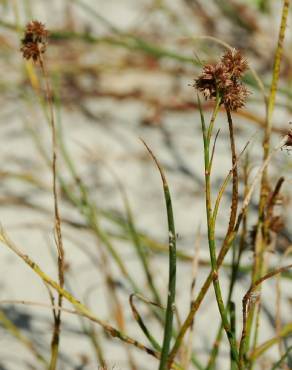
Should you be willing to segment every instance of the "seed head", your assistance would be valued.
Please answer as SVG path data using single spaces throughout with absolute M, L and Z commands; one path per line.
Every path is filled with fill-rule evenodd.
M 244 73 L 248 68 L 247 62 L 238 50 L 233 49 L 227 51 L 221 58 L 220 62 L 213 64 L 206 64 L 203 68 L 203 72 L 195 81 L 194 87 L 201 91 L 206 99 L 214 99 L 218 93 L 221 98 L 221 104 L 223 104 L 229 109 L 235 111 L 244 106 L 247 97 L 249 93 L 245 86 L 240 81 Z
M 229 50 L 222 56 L 221 61 L 225 66 L 232 78 L 241 78 L 248 68 L 248 64 L 246 59 L 242 56 L 240 51 L 235 49 L 231 49 L 233 50 Z
M 216 94 L 217 88 L 221 87 L 222 88 L 228 85 L 228 75 L 225 66 L 221 62 L 216 64 L 208 64 L 203 67 L 203 72 L 195 81 L 194 85 L 198 90 L 202 92 L 205 98 L 208 99 L 215 98 Z
M 47 45 L 47 41 L 49 33 L 44 24 L 38 21 L 31 21 L 26 25 L 24 37 L 21 41 L 22 45 L 20 50 L 22 53 L 24 58 L 28 60 L 31 59 L 35 62 L 39 61 L 41 57 L 41 54 L 45 53 Z
M 243 84 L 236 81 L 225 91 L 222 97 L 222 101 L 228 109 L 232 111 L 236 111 L 240 108 L 242 108 L 245 104 L 246 99 L 250 93 L 249 92 Z

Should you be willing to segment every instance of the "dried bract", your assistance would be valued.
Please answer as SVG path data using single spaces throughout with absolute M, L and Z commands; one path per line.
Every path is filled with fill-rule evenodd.
M 22 45 L 20 50 L 22 53 L 24 58 L 28 60 L 31 59 L 35 62 L 40 61 L 41 56 L 46 50 L 48 37 L 49 33 L 44 24 L 38 21 L 32 21 L 26 25 L 24 37 L 21 41 Z

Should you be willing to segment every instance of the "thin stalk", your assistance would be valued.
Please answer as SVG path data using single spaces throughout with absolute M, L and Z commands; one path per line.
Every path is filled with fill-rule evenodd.
M 57 179 L 57 140 L 55 122 L 52 99 L 52 93 L 44 61 L 40 56 L 39 62 L 45 82 L 46 90 L 46 96 L 49 109 L 49 116 L 52 134 L 52 148 L 53 154 L 52 165 L 53 187 L 54 206 L 55 224 L 55 229 L 56 243 L 58 255 L 58 274 L 60 287 L 63 288 L 64 284 L 64 250 L 62 237 L 61 224 L 58 202 Z M 59 310 L 54 313 L 54 327 L 51 345 L 51 358 L 49 368 L 49 370 L 55 370 L 57 367 L 59 348 L 61 321 L 61 311 Z M 62 308 L 62 295 L 58 293 L 58 306 Z
M 234 228 L 236 220 L 237 211 L 238 205 L 238 178 L 237 159 L 235 143 L 234 135 L 233 124 L 231 113 L 229 109 L 225 106 L 227 117 L 229 128 L 230 143 L 232 156 L 232 194 L 231 209 L 229 223 L 227 232 L 227 236 L 231 233 Z
M 218 269 L 216 255 L 215 228 L 215 224 L 212 215 L 211 184 L 211 180 L 210 141 L 214 124 L 216 117 L 220 104 L 220 100 L 219 95 L 216 100 L 216 105 L 214 110 L 214 114 L 211 119 L 210 124 L 207 130 L 207 134 L 203 133 L 204 148 L 205 170 L 205 180 L 206 202 L 207 223 L 209 248 L 212 272 L 212 276 L 214 289 L 217 303 L 218 307 L 221 317 L 224 329 L 227 335 L 230 345 L 233 357 L 237 363 L 238 360 L 238 355 L 236 345 L 236 341 L 231 330 L 230 324 L 227 315 L 227 311 L 223 302 L 222 294 L 218 274 Z M 204 131 L 204 129 L 202 123 L 202 127 Z M 235 157 L 235 163 L 236 161 L 236 155 Z
M 229 132 L 230 142 L 232 157 L 232 193 L 231 208 L 228 227 L 226 235 L 227 239 L 229 235 L 233 231 L 236 220 L 236 217 L 238 205 L 238 178 L 237 159 L 235 143 L 233 125 L 232 117 L 229 108 L 225 106 L 229 128 Z M 219 345 L 222 337 L 223 323 L 220 326 L 216 339 L 213 351 L 209 361 L 208 370 L 214 362 L 219 349 Z M 231 305 L 230 304 L 232 288 L 231 290 L 230 288 L 227 302 L 227 306 Z M 215 213 L 214 224 L 216 221 L 217 211 L 213 213 Z M 236 278 L 232 273 L 231 278 Z M 233 252 L 235 247 L 233 244 Z M 212 155 L 213 158 L 213 152 Z
M 216 199 L 212 217 L 215 223 L 218 213 L 220 204 L 225 191 L 228 184 L 231 178 L 233 171 L 234 166 L 237 166 L 237 163 L 245 151 L 249 144 L 249 142 L 247 142 L 243 149 L 238 156 L 235 164 L 230 170 L 228 174 L 224 180 L 223 183 L 220 188 Z M 225 240 L 227 235 L 226 233 Z
M 133 315 L 134 318 L 137 322 L 143 332 L 155 350 L 161 352 L 161 347 L 156 339 L 155 339 L 146 326 L 142 318 L 134 304 L 134 297 L 140 298 L 141 299 L 146 303 L 147 303 L 163 308 L 153 302 L 148 301 L 139 295 L 135 294 L 131 294 L 129 298 L 129 301 L 130 305 Z
M 227 303 L 231 302 L 233 292 L 237 278 L 237 275 L 240 269 L 240 262 L 242 254 L 244 248 L 247 235 L 247 211 L 243 217 L 242 224 L 242 228 L 240 240 L 239 245 L 239 250 L 237 255 L 237 259 L 235 261 L 235 249 L 233 249 L 234 253 L 233 254 L 233 261 L 231 267 L 231 273 L 229 289 Z M 214 367 L 219 350 L 223 332 L 223 327 L 221 323 L 217 333 L 207 365 L 206 370 L 212 370 Z M 244 197 L 247 195 L 249 187 L 248 184 L 248 177 L 249 173 L 248 168 L 248 153 L 246 159 L 243 170 L 244 172 L 243 177 L 244 175 Z
M 230 320 L 231 330 L 233 334 L 234 338 L 236 338 L 236 315 L 235 304 L 233 301 L 229 300 L 228 303 L 228 308 L 230 316 Z M 237 370 L 238 368 L 237 363 L 234 359 L 232 351 L 230 351 L 230 366 L 231 370 Z
M 262 304 L 260 298 L 257 300 L 256 301 L 257 305 L 255 306 L 256 310 L 255 313 L 256 311 L 255 318 L 256 316 L 255 325 L 254 335 L 253 338 L 252 349 L 255 349 L 258 341 L 259 334 L 260 320 L 260 316 Z M 254 368 L 255 364 L 253 361 L 248 361 L 248 366 L 249 366 L 248 370 L 252 370 Z
M 171 197 L 167 181 L 164 172 L 157 159 L 151 150 L 143 140 L 142 141 L 155 163 L 159 171 L 163 185 L 164 194 L 167 213 L 168 224 L 169 244 L 169 270 L 168 287 L 167 302 L 165 318 L 165 322 L 163 342 L 160 361 L 159 370 L 164 370 L 167 368 L 167 364 L 172 334 L 173 324 L 173 319 L 175 307 L 175 299 L 176 277 L 176 236 L 173 212 Z

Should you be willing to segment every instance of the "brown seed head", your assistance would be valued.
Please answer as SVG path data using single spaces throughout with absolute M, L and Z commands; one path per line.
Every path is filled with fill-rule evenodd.
M 47 29 L 46 30 L 45 25 L 38 21 L 31 21 L 31 22 L 27 24 L 25 32 L 25 37 L 26 35 L 30 35 L 34 38 L 35 42 L 42 42 L 47 41 L 47 40 L 49 33 Z
M 47 41 L 49 33 L 48 31 L 42 23 L 37 21 L 32 21 L 26 25 L 24 37 L 21 41 L 22 45 L 20 50 L 22 53 L 24 58 L 28 60 L 32 58 L 35 63 L 40 59 L 42 54 L 46 51 Z
M 221 62 L 216 64 L 208 64 L 203 67 L 203 72 L 195 81 L 194 85 L 198 90 L 202 92 L 205 98 L 208 99 L 216 97 L 216 93 L 217 89 L 227 88 L 231 81 L 227 78 L 229 77 L 226 71 L 225 67 Z
M 231 85 L 228 90 L 225 91 L 222 98 L 223 102 L 228 109 L 232 111 L 236 111 L 240 108 L 244 107 L 246 99 L 250 93 L 249 92 L 243 84 L 239 83 L 237 81 Z
M 248 64 L 246 59 L 242 57 L 240 50 L 233 49 L 229 50 L 222 56 L 221 61 L 225 66 L 228 72 L 232 78 L 241 78 L 248 68 Z
M 229 109 L 233 111 L 243 107 L 246 99 L 249 93 L 245 86 L 241 82 L 240 80 L 244 73 L 248 68 L 247 61 L 242 57 L 240 52 L 234 49 L 233 50 L 229 50 L 224 54 L 219 62 L 215 64 L 208 64 L 203 67 L 203 72 L 195 81 L 194 87 L 203 93 L 203 94 L 206 99 L 215 99 L 218 92 L 221 98 L 221 104 L 223 104 Z

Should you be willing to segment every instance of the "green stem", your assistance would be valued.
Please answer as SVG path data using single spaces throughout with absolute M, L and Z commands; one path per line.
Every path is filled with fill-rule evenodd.
M 162 180 L 165 200 L 167 213 L 168 224 L 169 246 L 169 270 L 167 304 L 166 310 L 163 342 L 160 361 L 159 370 L 165 370 L 167 366 L 171 337 L 172 337 L 173 319 L 175 307 L 175 299 L 176 277 L 176 236 L 173 212 L 171 197 L 167 181 L 164 172 L 157 159 L 151 150 L 143 140 L 144 144 L 155 163 L 159 171 Z
M 206 202 L 207 223 L 208 231 L 208 238 L 212 272 L 213 279 L 213 283 L 216 299 L 218 307 L 221 317 L 223 326 L 227 335 L 234 360 L 237 362 L 238 360 L 238 355 L 236 345 L 236 341 L 232 332 L 227 315 L 227 311 L 224 305 L 222 295 L 220 284 L 218 276 L 218 269 L 216 255 L 215 228 L 215 224 L 212 215 L 211 186 L 211 179 L 210 156 L 210 141 L 214 124 L 220 104 L 220 99 L 218 96 L 216 100 L 216 105 L 207 131 L 207 135 L 203 132 L 204 149 L 205 167 L 205 180 Z M 203 131 L 204 129 L 202 124 Z
M 137 322 L 143 332 L 155 350 L 161 352 L 161 347 L 158 342 L 153 336 L 148 329 L 134 304 L 133 300 L 135 296 L 139 298 L 140 298 L 140 296 L 136 294 L 131 294 L 129 298 L 129 301 L 133 315 L 134 318 Z M 156 303 L 147 301 L 143 298 L 142 300 L 147 303 L 152 304 L 156 306 L 158 306 Z
M 229 128 L 230 143 L 232 156 L 232 195 L 231 208 L 228 227 L 225 238 L 227 238 L 232 232 L 234 228 L 235 224 L 238 205 L 238 180 L 237 159 L 236 152 L 234 135 L 233 124 L 231 113 L 227 106 L 225 106 Z M 212 368 L 215 362 L 218 353 L 221 340 L 222 339 L 223 323 L 222 323 L 219 328 L 213 348 L 210 357 L 207 367 L 208 370 Z M 230 306 L 233 289 L 235 282 L 237 271 L 239 264 L 239 259 L 236 268 L 235 265 L 235 247 L 233 244 L 233 252 L 231 282 L 230 284 L 227 302 L 227 306 Z M 216 222 L 217 213 L 219 204 L 218 201 L 216 201 L 213 214 L 213 222 Z M 219 195 L 219 202 L 220 200 L 221 190 L 220 188 Z

